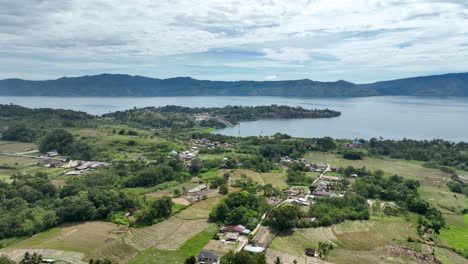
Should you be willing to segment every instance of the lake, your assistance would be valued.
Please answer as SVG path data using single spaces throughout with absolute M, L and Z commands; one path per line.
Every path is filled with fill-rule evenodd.
M 315 108 L 322 109 L 326 108 L 341 111 L 342 115 L 338 118 L 324 119 L 297 119 L 263 120 L 240 123 L 240 136 L 272 135 L 278 132 L 284 133 L 297 137 L 320 137 L 329 136 L 335 138 L 345 138 L 349 139 L 379 137 L 394 139 L 410 138 L 415 139 L 429 139 L 440 138 L 453 141 L 468 141 L 468 98 L 437 98 L 415 97 L 374 97 L 352 98 L 298 98 L 276 97 L 138 97 L 16 97 L 0 96 L 0 104 L 12 103 L 29 107 L 46 107 L 78 110 L 98 115 L 110 112 L 129 109 L 135 107 L 174 105 L 194 107 L 210 107 L 232 105 L 254 106 L 276 104 L 280 105 L 299 106 L 310 109 Z M 239 135 L 239 126 L 217 130 L 222 134 L 235 136 Z

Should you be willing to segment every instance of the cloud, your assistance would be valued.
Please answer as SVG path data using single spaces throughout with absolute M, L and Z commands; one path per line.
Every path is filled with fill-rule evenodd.
M 148 73 L 153 77 L 190 76 L 209 79 L 235 76 L 261 80 L 273 69 L 283 69 L 282 78 L 307 78 L 325 80 L 346 79 L 357 82 L 372 81 L 378 77 L 388 79 L 436 72 L 463 71 L 468 68 L 466 44 L 468 40 L 467 30 L 468 20 L 468 2 L 461 0 L 255 0 L 250 1 L 232 0 L 136 0 L 132 1 L 100 0 L 0 0 L 0 60 L 12 59 L 8 71 L 0 71 L 0 77 L 17 77 L 7 75 L 13 73 L 30 78 L 97 73 L 119 69 L 138 74 Z M 28 67 L 24 67 L 24 58 L 28 59 Z M 14 57 L 22 59 L 15 62 Z
M 275 80 L 277 79 L 277 76 L 275 75 L 272 75 L 264 77 L 264 80 L 270 80 L 268 81 Z

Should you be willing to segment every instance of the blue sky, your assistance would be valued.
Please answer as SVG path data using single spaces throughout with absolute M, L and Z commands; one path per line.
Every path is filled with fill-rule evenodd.
M 468 71 L 468 1 L 464 0 L 225 0 L 136 0 L 128 1 L 104 0 L 0 0 L 0 78 L 51 79 L 60 77 L 110 73 L 122 73 L 162 78 L 178 76 L 189 76 L 200 79 L 225 80 L 259 80 L 310 79 L 324 81 L 345 80 L 361 83 L 422 75 Z

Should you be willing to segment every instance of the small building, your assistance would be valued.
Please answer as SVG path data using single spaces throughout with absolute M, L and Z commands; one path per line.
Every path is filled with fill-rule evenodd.
M 41 260 L 43 261 L 40 263 L 55 263 L 55 260 L 50 258 L 46 258 Z
M 301 221 L 304 222 L 315 222 L 316 220 L 316 218 L 314 217 L 301 217 Z
M 218 264 L 220 263 L 220 259 L 218 255 L 212 252 L 202 250 L 197 256 L 197 263 L 202 264 Z
M 203 184 L 201 185 L 200 185 L 189 190 L 188 193 L 194 193 L 199 192 L 206 189 L 208 187 L 204 184 Z
M 283 192 L 289 195 L 295 196 L 300 194 L 301 193 L 297 190 L 291 189 L 287 189 L 289 190 L 286 190 Z
M 338 181 L 339 179 L 339 177 L 333 176 L 323 176 L 320 178 L 326 181 Z
M 224 235 L 226 241 L 237 241 L 239 238 L 239 233 L 237 232 L 226 232 Z
M 312 194 L 316 197 L 329 197 L 333 195 L 333 193 L 324 191 L 317 191 Z
M 250 252 L 257 253 L 261 253 L 265 251 L 265 248 L 258 246 L 248 245 L 244 247 L 244 250 Z
M 306 248 L 305 253 L 307 256 L 315 257 L 316 255 L 316 250 L 313 248 Z
M 356 178 L 358 177 L 358 175 L 354 173 L 350 175 L 351 177 Z
M 59 155 L 60 154 L 56 151 L 50 151 L 46 153 L 46 157 L 54 157 Z
M 222 227 L 222 232 L 226 233 L 229 232 L 237 232 L 237 233 L 245 235 L 249 235 L 251 231 L 244 226 L 240 225 L 229 225 L 231 226 L 227 226 L 223 228 Z

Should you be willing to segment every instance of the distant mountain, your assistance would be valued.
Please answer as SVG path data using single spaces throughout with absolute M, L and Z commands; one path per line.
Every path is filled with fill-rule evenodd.
M 328 82 L 319 82 L 306 79 L 300 80 L 278 81 L 218 81 L 198 80 L 187 77 L 181 77 L 166 79 L 160 79 L 119 74 L 106 74 L 68 78 L 64 77 L 56 80 L 36 81 L 17 79 L 10 79 L 0 80 L 0 95 L 19 96 L 104 96 L 112 97 L 123 96 L 214 96 L 278 96 L 301 97 L 356 97 L 394 95 L 421 96 L 451 96 L 468 97 L 468 73 L 449 74 L 410 78 L 379 82 L 368 84 L 356 84 L 344 81 Z

